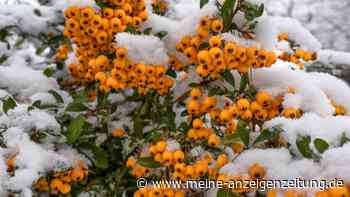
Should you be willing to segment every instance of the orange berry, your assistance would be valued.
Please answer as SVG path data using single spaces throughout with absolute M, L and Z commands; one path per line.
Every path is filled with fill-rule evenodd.
M 192 126 L 194 129 L 198 129 L 203 128 L 204 124 L 204 122 L 200 119 L 196 119 L 192 122 Z
M 222 40 L 221 40 L 220 36 L 212 36 L 209 40 L 209 45 L 212 47 L 220 47 L 221 45 Z
M 173 158 L 173 153 L 169 151 L 164 151 L 162 154 L 162 161 L 167 164 L 170 164 L 172 162 Z
M 256 163 L 249 167 L 248 172 L 251 178 L 256 179 L 261 179 L 265 177 L 266 173 L 266 169 L 262 166 L 260 164 Z
M 196 100 L 190 100 L 187 104 L 187 112 L 190 114 L 199 114 L 200 106 L 199 102 Z
M 256 98 L 256 102 L 261 106 L 266 109 L 270 107 L 272 103 L 273 98 L 272 97 L 270 94 L 264 91 L 261 91 L 257 93 Z
M 118 138 L 125 136 L 126 132 L 125 133 L 124 129 L 120 128 L 115 129 L 112 133 L 112 136 Z
M 58 191 L 63 187 L 63 183 L 60 179 L 54 178 L 56 179 L 51 180 L 50 184 L 50 188 L 54 191 Z
M 190 96 L 193 97 L 191 98 L 196 100 L 199 99 L 202 95 L 202 91 L 198 88 L 192 88 L 191 92 L 190 90 Z
M 71 190 L 71 186 L 68 184 L 63 184 L 61 188 L 59 188 L 59 191 L 63 194 L 68 194 Z
M 216 164 L 217 167 L 221 167 L 227 164 L 228 162 L 228 158 L 226 154 L 220 154 L 217 159 Z
M 163 153 L 166 149 L 167 145 L 165 141 L 159 141 L 158 143 L 157 141 L 156 148 L 157 152 L 159 153 Z
M 212 21 L 211 28 L 212 31 L 217 33 L 222 31 L 223 29 L 223 22 L 221 20 L 217 19 L 217 20 Z
M 179 163 L 183 162 L 185 156 L 183 151 L 179 150 L 178 150 L 174 152 L 174 158 L 175 162 Z
M 248 99 L 239 99 L 237 102 L 237 106 L 239 111 L 242 112 L 246 111 L 250 109 L 250 103 Z
M 220 139 L 217 135 L 213 134 L 212 133 L 209 137 L 208 142 L 209 145 L 213 147 L 218 147 L 220 143 Z

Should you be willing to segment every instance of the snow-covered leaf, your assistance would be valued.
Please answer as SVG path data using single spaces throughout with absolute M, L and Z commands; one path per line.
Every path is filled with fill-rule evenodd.
M 298 148 L 300 153 L 301 153 L 304 157 L 312 159 L 314 154 L 310 147 L 311 140 L 310 136 L 303 136 L 305 137 L 300 137 L 296 140 L 296 144 Z
M 54 90 L 50 90 L 48 91 L 53 97 L 54 95 L 55 100 L 56 98 L 57 103 L 64 103 L 64 101 L 61 95 Z
M 7 113 L 10 109 L 14 109 L 17 105 L 15 101 L 12 97 L 8 96 L 6 97 L 8 98 L 3 99 L 3 107 L 2 105 L 3 111 L 6 115 Z
M 324 140 L 320 138 L 316 138 L 314 141 L 315 148 L 317 149 L 319 153 L 323 153 L 324 152 L 329 148 L 329 144 Z
M 66 111 L 71 112 L 79 112 L 84 111 L 88 109 L 88 107 L 82 103 L 78 102 L 73 102 L 69 104 L 68 105 L 66 109 Z

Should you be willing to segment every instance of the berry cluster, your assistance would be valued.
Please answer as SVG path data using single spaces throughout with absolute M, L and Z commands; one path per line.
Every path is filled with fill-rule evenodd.
M 49 192 L 52 194 L 57 194 L 59 193 L 64 194 L 68 194 L 71 190 L 71 186 L 72 184 L 82 182 L 88 175 L 88 169 L 86 165 L 82 162 L 78 162 L 78 164 L 73 168 L 69 170 L 54 173 L 51 177 L 43 177 L 38 180 L 34 185 L 35 189 L 41 192 Z
M 202 18 L 198 27 L 196 36 L 184 36 L 176 46 L 177 51 L 183 53 L 187 58 L 187 63 L 190 64 L 196 65 L 197 74 L 204 78 L 209 76 L 214 80 L 220 78 L 220 73 L 226 70 L 237 70 L 242 73 L 247 73 L 250 68 L 255 68 L 268 67 L 275 63 L 276 57 L 274 53 L 269 51 L 252 46 L 248 47 L 232 42 L 227 42 L 222 39 L 219 34 L 222 30 L 222 21 L 218 19 L 211 19 L 207 17 Z M 185 69 L 182 63 L 173 55 L 169 63 L 177 70 Z
M 287 61 L 294 63 L 299 66 L 300 69 L 304 69 L 305 65 L 303 64 L 306 62 L 313 61 L 317 59 L 317 55 L 315 52 L 307 51 L 304 50 L 299 47 L 297 47 L 293 46 L 294 42 L 290 40 L 288 33 L 280 33 L 278 36 L 278 41 L 284 41 L 289 42 L 289 43 L 293 49 L 293 53 L 283 52 L 278 58 L 282 60 Z
M 58 61 L 63 61 L 67 59 L 70 48 L 69 45 L 65 44 L 61 46 L 57 49 L 57 51 L 55 55 L 55 59 Z

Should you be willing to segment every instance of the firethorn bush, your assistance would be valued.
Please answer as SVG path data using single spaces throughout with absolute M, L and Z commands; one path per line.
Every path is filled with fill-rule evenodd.
M 19 6 L 14 15 L 9 15 L 0 32 L 0 65 L 0 93 L 2 109 L 0 119 L 0 196 L 123 196 L 146 197 L 222 196 L 286 196 L 349 197 L 350 181 L 350 115 L 350 88 L 345 82 L 325 73 L 306 72 L 307 67 L 320 61 L 321 44 L 294 19 L 275 17 L 264 14 L 264 5 L 251 0 L 198 1 L 146 0 L 97 0 L 87 1 L 49 2 L 34 9 L 34 14 L 28 12 L 29 5 Z M 259 188 L 240 186 L 233 188 L 226 186 L 222 188 L 180 188 L 164 185 L 160 187 L 153 185 L 154 181 L 178 180 L 184 182 L 190 180 L 247 181 L 258 183 L 267 180 L 292 180 L 297 178 L 308 180 L 340 180 L 345 184 L 324 188 Z M 149 182 L 141 188 L 137 188 L 137 181 L 141 177 Z M 7 9 L 15 11 L 15 6 Z

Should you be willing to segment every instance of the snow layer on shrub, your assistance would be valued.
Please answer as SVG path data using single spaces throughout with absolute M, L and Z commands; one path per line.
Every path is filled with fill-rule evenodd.
M 55 117 L 46 112 L 41 110 L 35 109 L 29 112 L 28 111 L 28 105 L 23 105 L 21 104 L 14 109 L 9 111 L 7 115 L 0 116 L 0 125 L 6 125 L 6 127 L 20 127 L 29 131 L 33 129 L 42 130 L 49 130 L 57 132 L 59 131 L 60 127 L 55 118 Z
M 163 39 L 166 43 L 167 49 L 175 51 L 175 47 L 176 43 L 180 41 L 182 37 L 195 34 L 197 25 L 200 20 L 201 16 L 214 16 L 217 12 L 217 8 L 214 0 L 209 1 L 201 10 L 198 5 L 191 1 L 184 0 L 177 3 L 177 8 L 178 12 L 175 12 L 173 18 L 165 17 L 167 16 L 162 16 L 152 13 L 152 9 L 149 5 L 147 8 L 149 15 L 149 19 L 144 23 L 144 28 L 151 27 L 154 32 L 166 31 L 169 34 Z M 190 14 L 184 15 L 182 8 L 191 11 Z
M 330 50 L 321 50 L 317 52 L 318 56 L 318 61 L 323 62 L 321 63 L 329 64 L 342 65 L 342 64 L 346 65 L 350 65 L 350 53 L 338 51 Z
M 345 182 L 349 182 L 350 181 L 350 177 L 348 176 L 350 172 L 349 164 L 350 162 L 350 143 L 348 143 L 341 147 L 335 148 L 327 150 L 323 155 L 323 157 L 320 164 L 323 169 L 324 169 L 322 172 L 322 176 L 330 180 L 336 178 L 344 180 Z
M 344 106 L 347 112 L 347 115 L 350 115 L 350 89 L 349 85 L 342 80 L 331 75 L 326 73 L 310 72 L 312 73 L 308 73 L 310 79 L 311 79 L 312 83 L 319 87 L 327 96 L 327 97 L 333 101 L 338 105 Z
M 221 168 L 220 172 L 230 176 L 241 175 L 247 175 L 249 167 L 257 163 L 265 167 L 267 172 L 266 177 L 267 180 L 290 180 L 300 178 L 307 180 L 332 180 L 336 178 L 346 182 L 350 180 L 350 178 L 347 176 L 350 172 L 348 165 L 350 161 L 350 142 L 341 147 L 330 149 L 323 154 L 320 163 L 316 163 L 311 160 L 306 159 L 294 160 L 287 149 L 251 149 L 244 152 L 235 159 L 234 163 L 230 163 Z M 305 188 L 306 191 L 313 192 L 318 188 Z M 215 196 L 215 193 L 208 195 L 211 196 Z
M 288 33 L 290 39 L 296 41 L 300 46 L 302 48 L 306 50 L 317 51 L 321 49 L 321 43 L 305 28 L 301 25 L 299 21 L 291 18 L 282 17 L 266 16 L 262 16 L 259 20 L 256 31 L 257 36 L 257 40 L 261 43 L 264 48 L 273 49 L 277 45 L 277 41 L 278 34 L 283 33 Z
M 343 134 L 350 136 L 350 116 L 337 116 L 321 117 L 315 114 L 311 113 L 306 113 L 299 119 L 288 119 L 283 117 L 279 117 L 265 123 L 264 128 L 280 127 L 285 131 L 280 134 L 292 145 L 293 152 L 301 156 L 296 145 L 296 141 L 299 136 L 310 136 L 312 141 L 318 138 L 325 140 L 329 143 L 331 147 L 339 146 Z M 311 143 L 311 147 L 317 152 L 317 150 L 313 147 L 313 143 Z
M 16 155 L 15 165 L 18 167 L 13 177 L 9 177 L 6 183 L 6 187 L 11 190 L 22 190 L 26 188 L 30 188 L 34 181 L 38 179 L 41 173 L 46 173 L 44 172 L 54 170 L 57 168 L 66 168 L 70 166 L 70 162 L 63 157 L 59 155 L 55 152 L 42 147 L 34 142 L 30 140 L 29 136 L 19 127 L 12 127 L 7 130 L 4 134 L 4 141 L 8 149 L 12 150 Z
M 168 61 L 167 49 L 165 47 L 163 42 L 159 38 L 155 36 L 135 35 L 128 33 L 120 33 L 116 35 L 116 42 L 119 47 L 124 47 L 128 49 L 128 54 L 130 58 L 137 62 L 142 62 L 147 64 L 162 65 L 167 65 Z
M 9 4 L 0 6 L 0 28 L 9 26 L 9 24 L 18 26 L 22 31 L 30 33 L 35 35 L 42 32 L 46 32 L 50 25 L 56 26 L 58 22 L 62 21 L 63 17 L 62 14 L 62 10 L 63 10 L 70 6 L 95 6 L 96 4 L 91 0 L 53 0 L 47 5 L 41 5 L 37 3 L 25 4 Z
M 9 92 L 16 94 L 19 94 L 25 96 L 30 96 L 38 92 L 46 92 L 52 89 L 57 89 L 58 87 L 57 83 L 55 79 L 46 77 L 42 72 L 38 70 L 34 70 L 31 68 L 21 64 L 15 64 L 9 67 L 0 67 L 0 87 L 7 87 Z
M 300 107 L 306 112 L 313 112 L 318 114 L 322 116 L 326 116 L 334 114 L 334 108 L 331 103 L 327 96 L 316 83 L 315 85 L 307 73 L 303 71 L 290 69 L 288 63 L 281 61 L 277 61 L 271 68 L 267 68 L 257 69 L 253 71 L 253 84 L 258 88 L 267 89 L 272 87 L 275 88 L 279 88 L 282 90 L 291 87 L 295 89 L 301 106 Z M 296 97 L 286 97 L 286 99 L 290 98 L 294 100 Z M 286 105 L 289 101 L 288 100 L 284 102 Z

